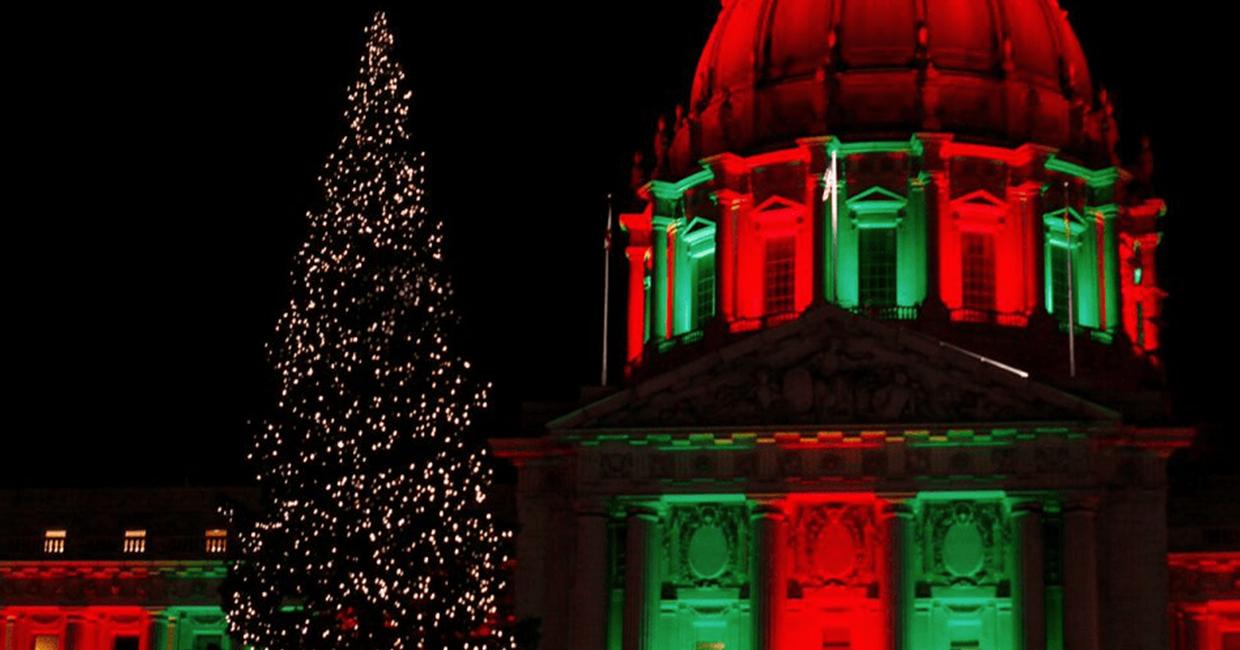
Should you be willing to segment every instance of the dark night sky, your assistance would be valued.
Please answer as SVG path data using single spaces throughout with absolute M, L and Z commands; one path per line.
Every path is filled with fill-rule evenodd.
M 289 264 L 302 234 L 304 212 L 319 200 L 315 176 L 341 133 L 346 86 L 353 80 L 370 6 L 285 9 L 178 3 L 151 11 L 99 6 L 80 12 L 50 10 L 13 21 L 7 152 L 19 169 L 6 185 L 17 204 L 6 212 L 5 440 L 0 485 L 219 483 L 240 480 L 245 441 L 269 403 L 271 380 L 262 349 L 287 298 Z M 497 406 L 482 424 L 489 434 L 513 430 L 521 400 L 570 398 L 578 385 L 597 381 L 601 230 L 606 192 L 626 187 L 630 152 L 650 141 L 657 113 L 686 100 L 693 67 L 718 9 L 719 0 L 632 0 L 600 3 L 409 3 L 391 12 L 400 56 L 411 79 L 415 133 L 430 156 L 432 208 L 447 224 L 467 353 L 496 385 Z M 1128 145 L 1144 132 L 1154 137 L 1162 191 L 1171 203 L 1163 261 L 1169 291 L 1166 355 L 1182 421 L 1205 424 L 1207 439 L 1193 466 L 1228 470 L 1235 447 L 1219 430 L 1232 338 L 1223 261 L 1235 238 L 1235 217 L 1218 209 L 1235 195 L 1227 158 L 1235 117 L 1208 61 L 1225 62 L 1222 10 L 1125 0 L 1064 0 L 1087 50 L 1096 79 L 1112 90 Z

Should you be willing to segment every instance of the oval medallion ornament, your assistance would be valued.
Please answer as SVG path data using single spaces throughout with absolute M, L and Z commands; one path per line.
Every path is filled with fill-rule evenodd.
M 722 529 L 714 525 L 706 525 L 697 529 L 691 537 L 688 550 L 688 559 L 691 570 L 699 579 L 714 579 L 723 574 L 728 564 L 728 543 Z
M 966 577 L 974 575 L 982 568 L 984 557 L 984 543 L 978 527 L 973 522 L 959 522 L 952 525 L 944 536 L 942 554 L 944 564 L 947 570 L 957 576 Z
M 856 549 L 852 535 L 848 528 L 839 523 L 830 523 L 825 526 L 819 534 L 817 547 L 815 553 L 817 571 L 821 577 L 829 579 L 844 578 L 851 574 L 855 563 Z

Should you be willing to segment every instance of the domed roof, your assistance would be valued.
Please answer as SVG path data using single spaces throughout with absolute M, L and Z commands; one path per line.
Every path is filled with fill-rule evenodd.
M 1034 142 L 1093 157 L 1101 139 L 1092 106 L 1093 88 L 1083 50 L 1057 0 L 723 0 L 721 13 L 698 64 L 687 121 L 679 128 L 673 154 L 674 164 L 693 166 L 697 159 L 723 152 L 743 153 L 790 145 L 798 137 L 830 134 L 902 138 L 919 131 L 950 132 L 959 137 L 1012 145 Z

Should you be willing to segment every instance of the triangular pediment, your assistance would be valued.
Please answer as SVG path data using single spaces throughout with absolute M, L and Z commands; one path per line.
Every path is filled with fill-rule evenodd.
M 693 235 L 702 232 L 713 232 L 715 228 L 714 222 L 700 217 L 694 217 L 688 224 L 685 230 L 686 236 Z
M 749 427 L 823 427 L 859 425 L 961 425 L 1017 423 L 1113 422 L 1119 419 L 1115 412 L 1032 380 L 1026 374 L 916 332 L 849 313 L 830 305 L 816 307 L 792 322 L 753 335 L 551 422 L 548 426 L 554 432 L 599 430 L 722 429 L 740 430 Z
M 985 207 L 1005 210 L 1008 206 L 1003 200 L 984 190 L 977 190 L 953 200 L 953 204 L 977 207 Z
M 903 204 L 907 203 L 907 199 L 903 196 L 879 186 L 874 186 L 854 196 L 847 199 L 847 203 L 854 208 L 870 204 L 883 204 L 894 203 Z
M 802 204 L 780 196 L 772 196 L 757 206 L 755 211 L 759 213 L 774 212 L 791 209 L 802 209 Z

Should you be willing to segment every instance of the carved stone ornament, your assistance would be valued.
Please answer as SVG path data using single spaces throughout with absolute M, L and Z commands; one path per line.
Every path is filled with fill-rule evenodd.
M 875 551 L 878 547 L 873 508 L 865 505 L 851 504 L 815 504 L 800 507 L 796 512 L 789 540 L 794 558 L 794 578 L 801 588 L 848 587 L 867 587 L 876 581 L 876 564 Z
M 664 556 L 669 560 L 668 579 L 675 587 L 709 588 L 739 587 L 748 582 L 748 513 L 745 504 L 707 504 L 678 505 L 671 508 L 663 534 Z
M 925 550 L 929 556 L 923 558 L 923 581 L 941 585 L 982 586 L 998 586 L 1009 578 L 1006 562 L 1006 549 L 1011 540 L 1007 519 L 1001 501 L 960 501 L 926 503 L 917 530 L 918 547 Z
M 893 423 L 1098 420 L 1115 418 L 1114 412 L 979 362 L 976 356 L 941 346 L 933 339 L 880 322 L 854 316 L 830 305 L 808 311 L 797 320 L 738 341 L 718 353 L 684 365 L 549 424 L 553 430 L 620 428 Z
M 625 453 L 605 453 L 600 458 L 600 474 L 603 479 L 626 479 L 631 477 L 632 473 L 632 455 Z

